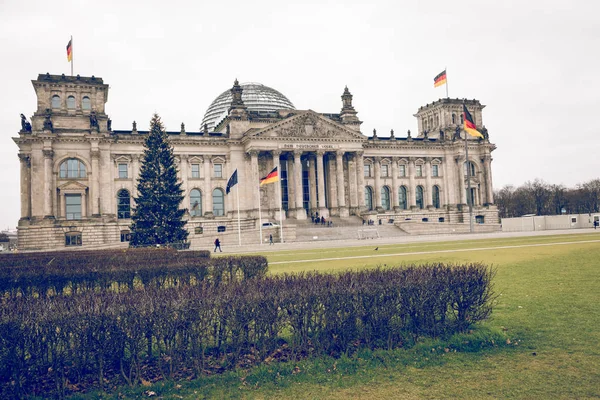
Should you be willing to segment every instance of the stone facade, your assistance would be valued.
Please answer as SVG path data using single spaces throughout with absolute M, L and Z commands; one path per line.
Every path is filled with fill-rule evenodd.
M 167 132 L 175 153 L 186 197 L 182 207 L 186 208 L 191 241 L 211 243 L 216 233 L 232 235 L 237 228 L 237 196 L 225 195 L 227 179 L 238 169 L 239 210 L 245 243 L 254 236 L 258 242 L 258 222 L 285 220 L 288 226 L 317 212 L 324 217 L 409 220 L 454 223 L 468 223 L 467 190 L 470 185 L 474 216 L 479 224 L 498 225 L 498 213 L 493 201 L 491 153 L 496 147 L 489 142 L 486 129 L 484 139 L 467 137 L 469 168 L 465 165 L 465 133 L 460 130 L 463 100 L 443 99 L 420 108 L 416 115 L 420 133 L 415 136 L 397 137 L 392 130 L 390 137 L 366 136 L 361 133 L 359 120 L 348 88 L 344 89 L 340 114 L 323 114 L 308 110 L 291 109 L 256 112 L 247 109 L 241 97 L 242 89 L 236 81 L 231 90 L 233 99 L 227 116 L 210 131 L 187 132 L 183 123 L 179 132 Z M 24 120 L 22 129 L 14 140 L 18 146 L 21 166 L 21 215 L 18 231 L 20 249 L 59 249 L 72 246 L 94 247 L 126 245 L 133 202 L 146 132 L 137 130 L 136 122 L 130 130 L 113 130 L 105 109 L 109 89 L 101 78 L 56 76 L 45 74 L 32 81 L 39 102 L 29 124 Z M 476 100 L 467 100 L 466 104 L 477 124 L 481 124 L 483 106 Z M 259 187 L 259 179 L 267 174 L 278 166 L 280 182 Z M 284 239 L 293 240 L 295 233 Z M 284 214 L 279 215 L 280 203 Z

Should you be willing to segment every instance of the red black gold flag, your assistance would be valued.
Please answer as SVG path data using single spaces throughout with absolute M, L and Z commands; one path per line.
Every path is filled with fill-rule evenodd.
M 279 181 L 279 180 L 277 168 L 276 166 L 268 175 L 260 179 L 260 186 L 267 184 L 272 183 Z
M 68 43 L 66 48 L 67 52 L 67 58 L 70 63 L 72 61 L 73 53 L 72 42 L 72 38 Z
M 483 134 L 480 133 L 477 129 L 472 116 L 467 109 L 464 103 L 463 106 L 463 119 L 464 123 L 463 125 L 463 129 L 472 136 L 477 137 L 484 138 Z
M 446 84 L 446 70 L 444 70 L 444 71 L 438 74 L 434 79 L 434 87 L 436 87 Z

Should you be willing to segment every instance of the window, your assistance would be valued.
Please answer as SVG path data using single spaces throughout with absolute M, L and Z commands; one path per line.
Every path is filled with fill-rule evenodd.
M 423 187 L 419 185 L 419 186 L 416 187 L 416 204 L 418 208 L 422 209 L 424 208 L 423 197 Z
M 192 217 L 197 216 L 202 216 L 202 203 L 201 192 L 197 189 L 192 189 L 190 192 L 190 214 Z
M 65 234 L 65 246 L 81 246 L 82 244 L 82 236 L 80 232 L 69 232 Z
M 371 175 L 371 165 L 369 164 L 365 165 L 364 166 L 364 177 L 370 177 Z
M 470 196 L 469 194 L 469 190 L 468 188 L 464 190 L 466 190 L 467 200 L 467 204 L 475 205 L 475 188 L 471 188 L 470 191 Z
M 415 174 L 417 177 L 421 177 L 423 176 L 422 173 L 422 165 L 416 165 L 415 168 Z
M 453 112 L 452 117 L 452 123 L 453 125 L 456 124 L 456 116 Z
M 128 178 L 128 165 L 125 163 L 119 163 L 118 166 L 118 175 L 120 179 L 124 179 Z
M 445 218 L 443 217 L 439 217 L 438 220 L 438 222 L 442 223 L 445 222 Z
M 130 208 L 130 195 L 127 189 L 121 189 L 117 194 L 117 215 L 118 219 L 127 219 L 131 217 Z
M 203 227 L 201 226 L 197 226 L 199 227 L 195 227 L 195 234 L 203 234 Z
M 422 222 L 428 222 L 428 218 L 427 217 L 423 217 L 425 218 L 422 218 Z
M 71 110 L 74 110 L 76 106 L 75 103 L 75 97 L 71 95 L 72 96 L 68 96 L 67 101 L 67 108 Z
M 439 166 L 437 165 L 432 165 L 432 177 L 438 177 L 439 175 Z
M 486 218 L 482 215 L 479 215 L 475 216 L 475 223 L 480 224 L 484 224 L 484 218 Z
M 404 165 L 399 165 L 399 176 L 401 177 L 405 177 L 406 175 L 406 166 Z
M 381 198 L 382 208 L 385 210 L 390 210 L 390 192 L 388 187 L 387 186 L 383 186 L 381 190 Z
M 381 177 L 388 177 L 388 165 L 381 165 Z
M 373 195 L 371 187 L 367 186 L 366 188 L 365 186 L 365 205 L 368 211 L 373 209 L 372 201 Z
M 464 170 L 464 174 L 465 176 L 475 176 L 475 167 L 474 163 L 470 162 L 466 162 L 463 164 Z M 469 168 L 469 175 L 468 175 L 467 170 L 468 172 L 467 168 Z
M 82 203 L 82 198 L 80 194 L 65 194 L 65 211 L 67 220 L 77 220 L 81 219 Z
M 434 185 L 432 189 L 432 203 L 435 208 L 440 208 L 440 198 L 439 187 L 436 185 Z
M 88 96 L 84 96 L 82 100 L 82 109 L 85 110 L 90 110 L 91 108 L 91 102 L 89 97 Z
M 217 227 L 217 232 L 225 232 L 226 230 L 226 226 L 222 225 L 221 225 Z
M 54 109 L 60 109 L 61 107 L 61 103 L 60 96 L 56 95 L 53 95 L 51 101 L 51 108 Z
M 402 209 L 406 210 L 407 208 L 407 190 L 405 186 L 401 186 L 399 189 L 398 197 L 399 199 L 399 205 L 400 209 Z
M 128 230 L 124 230 L 120 232 L 120 241 L 123 242 L 129 242 L 131 238 L 131 232 Z
M 200 178 L 200 164 L 191 164 L 191 177 L 194 178 Z
M 77 159 L 67 159 L 60 165 L 60 169 L 59 174 L 60 178 L 86 178 L 86 169 L 84 163 Z
M 214 189 L 213 194 L 213 212 L 214 216 L 224 216 L 224 195 L 222 190 L 217 188 L 218 189 Z
M 577 219 L 576 217 L 572 217 L 571 219 L 571 223 L 573 223 L 573 224 L 577 223 Z
M 222 169 L 223 165 L 221 164 L 214 164 L 214 177 L 217 178 L 222 178 Z

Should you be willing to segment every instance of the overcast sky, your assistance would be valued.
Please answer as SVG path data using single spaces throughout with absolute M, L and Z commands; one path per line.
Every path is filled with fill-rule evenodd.
M 537 178 L 570 187 L 599 177 L 600 138 L 597 116 L 600 111 L 599 71 L 600 53 L 600 2 L 539 0 L 469 1 L 343 1 L 182 1 L 146 0 L 142 2 L 114 1 L 89 2 L 1 0 L 0 5 L 0 48 L 3 93 L 0 97 L 0 164 L 1 170 L 0 229 L 15 228 L 20 216 L 18 148 L 11 138 L 19 135 L 21 112 L 29 118 L 36 109 L 36 99 L 31 82 L 39 73 L 70 74 L 70 66 L 66 58 L 66 45 L 72 34 L 74 45 L 74 74 L 101 77 L 110 87 L 107 108 L 114 129 L 129 129 L 135 119 L 139 129 L 147 129 L 152 113 L 158 112 L 168 130 L 178 130 L 183 121 L 188 131 L 198 130 L 207 107 L 222 92 L 230 88 L 235 78 L 242 82 L 258 82 L 283 92 L 298 108 L 337 114 L 342 106 L 340 97 L 346 84 L 351 91 L 364 135 L 376 128 L 379 136 L 387 136 L 392 128 L 399 137 L 418 130 L 414 115 L 419 107 L 445 96 L 445 87 L 433 88 L 433 78 L 446 67 L 450 97 L 477 99 L 484 105 L 483 120 L 496 147 L 492 165 L 495 190 L 509 184 L 517 186 Z

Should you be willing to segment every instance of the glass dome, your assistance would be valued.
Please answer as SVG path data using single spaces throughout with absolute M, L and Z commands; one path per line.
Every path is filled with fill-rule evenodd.
M 282 109 L 296 109 L 289 99 L 278 91 L 262 84 L 250 82 L 239 84 L 243 90 L 242 95 L 242 100 L 249 111 L 257 111 L 270 112 Z M 212 131 L 216 125 L 226 117 L 232 101 L 232 96 L 230 88 L 221 94 L 211 103 L 204 116 L 202 123 L 202 128 L 206 124 L 209 130 Z

